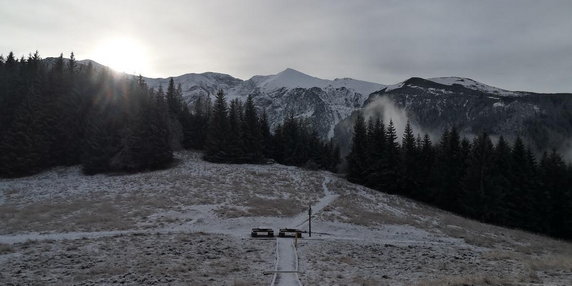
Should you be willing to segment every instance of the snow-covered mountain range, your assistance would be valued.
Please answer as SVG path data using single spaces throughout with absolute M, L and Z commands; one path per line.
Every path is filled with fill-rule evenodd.
M 208 72 L 199 74 L 191 73 L 173 77 L 175 84 L 181 85 L 185 102 L 191 106 L 199 97 L 209 97 L 213 100 L 217 90 L 223 90 L 229 100 L 237 98 L 243 101 L 251 94 L 258 109 L 267 113 L 272 128 L 283 122 L 286 117 L 292 115 L 298 118 L 305 118 L 323 139 L 334 138 L 344 148 L 351 136 L 351 123 L 357 112 L 361 110 L 381 112 L 386 111 L 385 119 L 393 117 L 394 121 L 410 120 L 418 131 L 438 135 L 446 128 L 454 126 L 467 135 L 478 134 L 485 131 L 491 135 L 503 135 L 510 139 L 520 135 L 529 144 L 538 151 L 556 148 L 572 159 L 572 94 L 542 94 L 523 91 L 511 91 L 488 85 L 468 78 L 454 77 L 441 77 L 425 79 L 414 77 L 393 85 L 387 85 L 348 78 L 330 80 L 322 79 L 289 68 L 274 75 L 258 75 L 246 80 L 239 79 L 227 74 Z M 167 87 L 169 78 L 144 78 L 149 86 L 154 88 Z M 92 63 L 96 69 L 105 67 L 88 59 L 80 62 L 80 64 Z M 390 106 L 382 106 L 387 102 L 391 102 Z M 379 101 L 380 97 L 389 101 Z
M 275 75 L 255 76 L 247 80 L 240 80 L 229 75 L 216 73 L 187 74 L 173 78 L 176 84 L 181 84 L 185 101 L 191 105 L 198 97 L 213 96 L 221 88 L 229 99 L 239 98 L 244 101 L 251 94 L 258 108 L 265 111 L 268 115 L 272 128 L 283 122 L 284 118 L 291 114 L 299 118 L 306 118 L 322 138 L 334 138 L 343 146 L 348 145 L 351 132 L 352 113 L 362 109 L 371 110 L 380 97 L 389 98 L 405 117 L 393 120 L 411 120 L 419 132 L 438 134 L 446 128 L 454 126 L 467 135 L 478 134 L 484 131 L 492 135 L 504 135 L 510 139 L 519 136 L 539 151 L 552 148 L 559 149 L 566 153 L 572 143 L 572 94 L 541 94 L 519 91 L 511 91 L 487 85 L 468 78 L 455 77 L 419 78 L 411 78 L 398 84 L 386 85 L 347 78 L 330 80 L 320 79 L 289 68 Z M 151 87 L 167 86 L 169 78 L 146 80 Z
M 557 149 L 572 159 L 572 94 L 543 94 L 520 91 L 510 91 L 486 85 L 467 78 L 449 77 L 428 79 L 416 78 L 411 78 L 399 84 L 391 86 L 371 94 L 364 104 L 364 109 L 368 110 L 377 108 L 380 99 L 388 99 L 398 109 L 417 127 L 417 131 L 438 135 L 446 128 L 456 127 L 462 134 L 470 136 L 486 132 L 494 137 L 501 135 L 510 140 L 520 135 L 525 142 L 539 152 L 552 149 Z M 348 137 L 346 132 L 340 127 L 350 125 L 347 121 L 337 128 L 340 134 L 339 138 Z
M 173 78 L 176 84 L 181 84 L 184 99 L 189 105 L 200 97 L 214 96 L 218 90 L 223 90 L 229 100 L 238 98 L 244 101 L 248 96 L 252 95 L 256 105 L 262 111 L 267 113 L 272 128 L 283 122 L 285 117 L 291 115 L 300 118 L 306 118 L 309 122 L 323 138 L 332 138 L 334 126 L 340 121 L 347 117 L 355 110 L 361 108 L 364 102 L 371 93 L 383 89 L 385 85 L 348 78 L 329 80 L 317 78 L 289 68 L 275 75 L 255 76 L 247 80 L 240 80 L 229 75 L 217 73 L 187 74 Z M 166 87 L 170 78 L 160 78 L 158 79 L 146 79 L 148 85 L 154 88 Z

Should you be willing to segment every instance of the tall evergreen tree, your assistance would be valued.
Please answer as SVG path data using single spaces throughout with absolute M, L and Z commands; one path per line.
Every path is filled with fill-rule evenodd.
M 368 162 L 367 153 L 367 131 L 364 118 L 360 113 L 357 117 L 354 124 L 353 131 L 352 145 L 351 150 L 347 157 L 348 167 L 348 180 L 352 182 L 359 183 L 363 183 L 365 178 L 367 167 L 367 160 Z
M 502 135 L 494 149 L 494 162 L 492 174 L 493 174 L 493 184 L 491 187 L 491 192 L 501 199 L 498 207 L 494 209 L 496 214 L 491 219 L 492 222 L 508 225 L 513 225 L 513 210 L 515 209 L 514 200 L 512 197 L 510 176 L 511 168 L 511 155 L 512 150 L 506 141 Z
M 260 132 L 262 139 L 262 148 L 263 156 L 267 158 L 271 158 L 272 157 L 274 153 L 272 141 L 272 136 L 268 119 L 267 113 L 263 111 L 260 121 Z
M 228 120 L 228 124 L 229 128 L 228 133 L 227 143 L 225 147 L 226 151 L 226 156 L 224 160 L 231 163 L 242 163 L 246 162 L 245 157 L 245 145 L 243 139 L 244 130 L 241 128 L 243 127 L 242 120 L 242 104 L 236 99 L 231 101 L 229 111 Z
M 413 196 L 414 193 L 416 193 L 419 187 L 419 168 L 417 144 L 410 122 L 408 121 L 405 128 L 402 140 L 401 156 L 402 154 L 401 163 L 402 184 L 401 188 L 404 195 L 409 196 Z
M 379 188 L 389 193 L 399 193 L 400 191 L 402 177 L 400 172 L 401 160 L 399 144 L 397 141 L 397 136 L 393 121 L 391 119 L 385 132 L 385 141 L 384 152 L 380 164 L 379 180 L 377 184 Z
M 204 149 L 207 136 L 208 126 L 210 122 L 211 114 L 211 103 L 209 97 L 199 97 L 194 103 L 192 107 L 192 111 L 188 115 L 187 122 L 184 126 L 184 130 L 185 134 L 184 139 L 184 144 L 185 148 L 190 149 Z
M 243 137 L 245 156 L 246 161 L 253 163 L 258 163 L 262 161 L 264 156 L 263 151 L 263 145 L 262 130 L 256 110 L 252 96 L 248 96 L 247 100 L 244 106 L 244 118 L 242 122 Z
M 472 217 L 483 220 L 488 220 L 495 217 L 495 209 L 499 207 L 500 199 L 497 193 L 491 192 L 495 182 L 491 181 L 494 161 L 494 147 L 488 135 L 484 133 L 474 139 L 472 145 L 468 160 L 468 168 L 463 180 L 463 197 L 461 198 L 463 203 L 463 213 Z
M 432 187 L 434 183 L 432 176 L 434 161 L 435 154 L 429 135 L 425 134 L 423 138 L 422 146 L 420 150 L 419 158 L 420 162 L 419 169 L 420 187 L 416 193 L 414 193 L 414 197 L 426 202 L 430 201 L 434 197 L 431 193 Z
M 527 156 L 525 147 L 520 136 L 515 140 L 511 155 L 511 166 L 510 170 L 511 198 L 515 208 L 512 219 L 517 221 L 515 223 L 520 226 L 529 229 L 537 228 L 540 222 L 536 221 L 537 216 L 533 212 L 534 205 L 533 196 L 533 186 L 530 180 L 534 176 L 534 171 L 530 165 L 529 167 L 529 160 Z
M 461 147 L 461 140 L 456 128 L 451 128 L 451 130 L 444 133 L 439 144 L 436 161 L 436 180 L 438 181 L 436 192 L 437 205 L 448 210 L 459 211 L 460 203 L 459 198 L 461 194 L 461 182 L 464 175 L 464 170 L 463 153 Z
M 213 108 L 212 115 L 209 124 L 209 128 L 207 132 L 207 136 L 205 150 L 205 159 L 209 161 L 218 162 L 222 162 L 227 155 L 227 138 L 229 129 L 228 122 L 228 111 L 224 93 L 221 89 L 217 94 Z
M 551 211 L 548 220 L 550 227 L 550 234 L 559 237 L 568 238 L 572 237 L 572 208 L 570 207 L 572 204 L 572 191 L 567 183 L 567 174 L 566 166 L 560 155 L 553 150 L 550 154 L 544 154 L 540 166 L 542 178 L 542 187 L 548 190 L 551 202 Z

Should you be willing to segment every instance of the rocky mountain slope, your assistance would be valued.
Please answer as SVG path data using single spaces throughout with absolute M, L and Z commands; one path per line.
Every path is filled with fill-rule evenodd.
M 284 118 L 291 115 L 297 117 L 306 118 L 322 138 L 332 138 L 334 126 L 341 120 L 348 117 L 353 111 L 361 107 L 369 94 L 385 87 L 384 85 L 347 78 L 328 80 L 316 78 L 292 69 L 287 69 L 277 74 L 265 76 L 256 76 L 244 81 L 225 74 L 214 73 L 188 74 L 172 78 L 176 84 L 181 84 L 184 99 L 187 103 L 191 104 L 200 97 L 214 96 L 218 90 L 223 90 L 229 99 L 239 98 L 244 101 L 249 95 L 253 96 L 255 103 L 260 110 L 267 113 L 272 128 L 283 122 Z M 167 86 L 169 78 L 161 79 L 145 79 L 151 87 Z
M 484 84 L 468 78 L 452 77 L 443 77 L 426 79 L 412 78 L 400 83 L 388 86 L 346 78 L 342 79 L 328 80 L 317 78 L 292 69 L 287 69 L 277 74 L 265 76 L 256 76 L 244 81 L 228 75 L 215 73 L 188 74 L 173 78 L 176 84 L 181 84 L 185 101 L 191 105 L 198 97 L 212 96 L 221 88 L 230 99 L 238 98 L 244 100 L 251 94 L 258 108 L 267 112 L 272 128 L 282 123 L 285 117 L 291 115 L 301 118 L 306 118 L 323 138 L 334 138 L 342 145 L 348 145 L 351 134 L 351 113 L 358 110 L 366 110 L 371 114 L 388 112 L 384 117 L 387 122 L 390 118 L 402 125 L 409 119 L 420 133 L 428 132 L 436 137 L 445 129 L 455 126 L 466 136 L 486 132 L 493 136 L 504 135 L 510 140 L 522 135 L 526 142 L 539 152 L 554 148 L 566 154 L 572 150 L 572 94 L 543 94 L 520 91 L 510 91 Z M 167 86 L 168 79 L 146 79 L 151 87 Z M 380 97 L 388 99 L 392 106 L 379 102 Z
M 409 79 L 404 82 L 384 89 L 371 94 L 364 104 L 364 110 L 372 109 L 383 98 L 391 100 L 397 108 L 401 109 L 416 127 L 418 131 L 440 134 L 442 130 L 455 126 L 464 134 L 468 136 L 485 132 L 491 135 L 503 135 L 509 139 L 513 139 L 517 136 L 523 137 L 525 141 L 538 151 L 554 148 L 565 151 L 569 149 L 572 137 L 572 94 L 542 94 L 527 92 L 520 92 L 509 91 L 489 86 L 470 79 L 456 78 L 452 77 L 431 79 L 413 78 Z
M 386 85 L 347 78 L 328 80 L 317 78 L 292 69 L 287 69 L 274 75 L 255 76 L 247 80 L 242 80 L 226 74 L 209 72 L 198 74 L 192 73 L 174 77 L 175 84 L 181 84 L 184 100 L 191 105 L 200 97 L 213 97 L 218 90 L 223 90 L 229 100 L 237 98 L 244 100 L 251 94 L 259 110 L 267 112 L 272 129 L 282 122 L 289 115 L 306 119 L 322 138 L 334 138 L 343 146 L 348 146 L 351 135 L 352 114 L 361 109 L 369 115 L 383 112 L 385 121 L 392 119 L 399 125 L 403 126 L 406 120 L 411 120 L 417 132 L 432 134 L 435 139 L 445 128 L 455 126 L 465 135 L 471 136 L 485 131 L 494 137 L 501 134 L 511 139 L 521 135 L 526 142 L 539 152 L 555 148 L 572 160 L 572 94 L 544 94 L 521 91 L 510 91 L 484 84 L 471 79 L 458 77 L 443 77 L 424 79 L 415 77 L 394 85 Z M 144 78 L 152 88 L 167 87 L 169 78 Z M 96 69 L 105 67 L 90 60 L 83 60 L 80 64 L 92 63 Z M 46 62 L 51 63 L 56 59 L 48 58 Z

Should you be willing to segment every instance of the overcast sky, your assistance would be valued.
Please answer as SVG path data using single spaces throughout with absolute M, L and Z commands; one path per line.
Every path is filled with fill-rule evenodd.
M 153 77 L 169 77 L 191 72 L 217 71 L 245 79 L 258 74 L 274 74 L 288 67 L 322 78 L 349 77 L 391 85 L 411 77 L 463 76 L 506 89 L 545 92 L 572 92 L 572 1 L 499 1 L 307 1 L 264 0 L 256 1 L 141 1 L 82 1 L 74 0 L 46 1 L 0 0 L 0 53 L 5 55 L 12 50 L 19 56 L 38 50 L 44 58 L 74 51 L 78 59 L 90 58 L 98 62 L 96 49 L 110 39 L 126 38 L 138 45 L 147 62 L 143 75 Z

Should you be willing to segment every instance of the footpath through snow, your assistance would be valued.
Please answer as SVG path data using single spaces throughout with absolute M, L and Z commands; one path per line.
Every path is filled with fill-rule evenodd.
M 297 252 L 296 248 L 294 244 L 294 239 L 290 238 L 277 238 L 276 249 L 277 257 L 276 268 L 275 268 L 277 272 L 274 276 L 271 285 L 274 286 L 285 286 L 302 285 L 299 279 L 298 274 L 299 269 L 298 266 L 298 259 Z
M 298 273 L 299 271 L 297 250 L 293 238 L 277 238 L 276 248 L 277 258 L 275 270 L 277 271 L 274 275 L 271 285 L 287 286 L 302 285 L 299 279 Z M 330 181 L 330 177 L 325 177 L 322 187 L 325 195 L 316 204 L 312 205 L 312 214 L 315 214 L 319 212 L 334 201 L 338 196 L 329 190 L 327 185 Z M 304 212 L 294 217 L 290 226 L 294 228 L 299 228 L 308 224 L 308 214 Z

